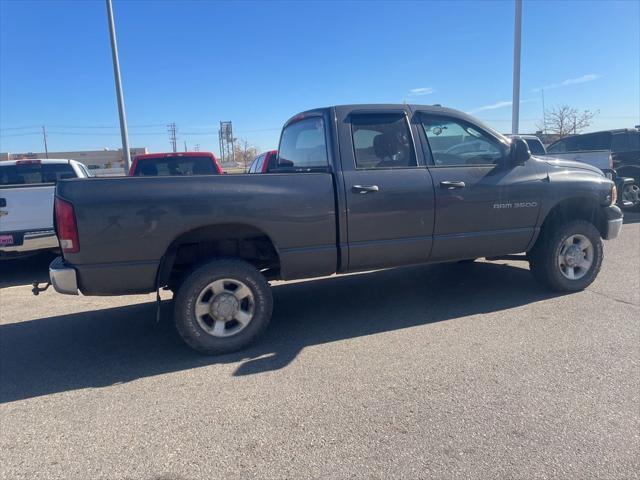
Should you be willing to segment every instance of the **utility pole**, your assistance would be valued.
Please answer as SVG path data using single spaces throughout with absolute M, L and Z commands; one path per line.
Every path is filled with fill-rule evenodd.
M 43 124 L 42 129 L 43 139 L 45 151 L 45 158 L 47 159 L 49 158 L 48 153 L 47 136 L 46 129 L 46 128 Z
M 177 152 L 177 131 L 175 122 L 171 122 L 173 123 L 167 125 L 170 141 L 170 142 L 172 146 L 172 150 L 174 153 Z
M 244 173 L 248 172 L 247 171 L 247 158 L 248 146 L 248 142 L 249 141 L 245 140 L 243 142 L 243 157 L 244 169 Z
M 125 164 L 124 167 L 125 172 L 129 171 L 131 164 L 131 159 L 129 146 L 127 125 L 120 70 L 117 45 L 114 20 L 112 2 L 111 0 L 106 0 L 109 27 L 111 44 L 114 73 L 119 117 L 122 142 L 123 159 Z
M 200 144 L 196 144 L 194 148 L 195 151 L 198 152 L 200 151 Z
M 185 140 L 184 143 L 184 152 L 187 152 L 188 151 L 187 146 L 187 144 Z
M 521 33 L 522 11 L 522 0 L 515 0 L 514 39 L 513 81 L 512 115 L 512 134 L 518 134 L 519 126 L 519 114 L 520 92 L 520 74 L 521 52 Z

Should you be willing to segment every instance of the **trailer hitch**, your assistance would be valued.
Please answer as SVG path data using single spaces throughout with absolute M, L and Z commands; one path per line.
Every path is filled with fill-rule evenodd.
M 49 281 L 45 284 L 44 288 L 39 286 L 41 282 L 35 282 L 32 284 L 32 288 L 31 290 L 33 294 L 33 295 L 38 296 L 39 294 L 40 293 L 45 291 L 51 286 L 51 282 Z

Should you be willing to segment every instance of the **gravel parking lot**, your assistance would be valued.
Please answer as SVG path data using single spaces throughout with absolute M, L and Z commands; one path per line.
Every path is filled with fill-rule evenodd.
M 534 283 L 524 262 L 505 262 L 425 266 L 274 285 L 275 313 L 266 336 L 250 350 L 217 358 L 197 355 L 182 344 L 171 323 L 171 301 L 166 294 L 160 323 L 156 323 L 154 295 L 111 298 L 61 296 L 50 290 L 33 298 L 28 283 L 46 277 L 47 256 L 1 263 L 0 320 L 0 477 L 5 479 L 68 478 L 76 479 L 387 478 L 602 478 L 619 479 L 640 478 L 640 214 L 628 216 L 620 239 L 606 243 L 605 262 L 598 280 L 584 292 L 571 295 L 552 295 Z

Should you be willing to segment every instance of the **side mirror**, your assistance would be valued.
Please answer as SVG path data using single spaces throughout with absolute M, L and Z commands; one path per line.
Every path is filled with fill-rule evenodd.
M 510 162 L 512 166 L 524 165 L 527 160 L 531 157 L 531 153 L 527 144 L 526 141 L 519 137 L 513 137 L 511 141 L 510 154 Z

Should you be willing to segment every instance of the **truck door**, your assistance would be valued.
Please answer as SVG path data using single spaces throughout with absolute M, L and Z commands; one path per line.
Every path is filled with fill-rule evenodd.
M 533 235 L 538 216 L 546 173 L 533 158 L 522 165 L 512 166 L 509 161 L 509 145 L 505 140 L 462 118 L 428 112 L 419 112 L 421 127 L 421 137 L 426 144 L 425 150 L 435 188 L 436 208 L 434 239 L 431 261 L 481 257 L 525 251 Z
M 347 226 L 349 261 L 349 271 L 426 262 L 431 250 L 434 215 L 434 197 L 433 184 L 422 158 L 421 146 L 414 143 L 416 128 L 410 123 L 407 111 L 400 109 L 396 111 L 368 109 L 353 110 L 346 107 L 337 107 L 336 112 L 347 209 Z

